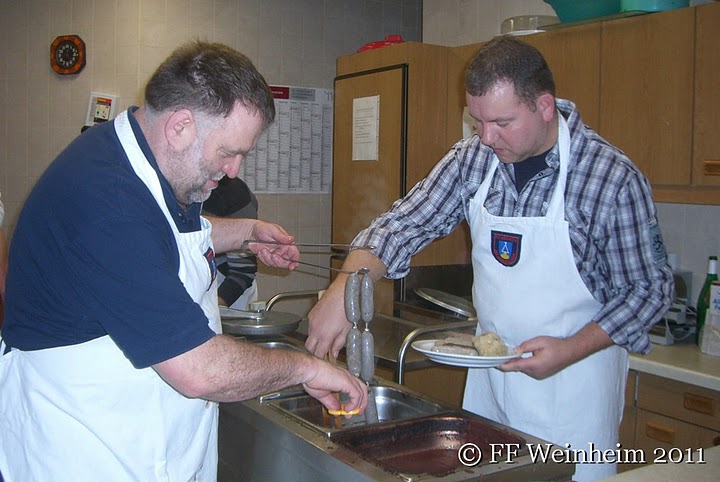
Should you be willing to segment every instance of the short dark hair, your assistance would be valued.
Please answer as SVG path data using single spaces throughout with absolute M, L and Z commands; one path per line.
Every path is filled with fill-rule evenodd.
M 541 53 L 534 47 L 510 35 L 496 37 L 481 47 L 472 60 L 465 73 L 465 88 L 469 95 L 476 96 L 483 95 L 500 82 L 509 82 L 513 84 L 516 95 L 533 109 L 538 96 L 544 93 L 550 93 L 555 97 L 555 85 L 552 73 Z
M 186 108 L 215 117 L 227 117 L 232 111 L 238 101 L 252 112 L 257 112 L 263 117 L 263 128 L 267 128 L 275 119 L 275 108 L 272 93 L 267 83 L 247 56 L 224 44 L 195 40 L 180 46 L 159 66 L 150 79 L 145 90 L 145 103 L 152 111 L 161 112 Z

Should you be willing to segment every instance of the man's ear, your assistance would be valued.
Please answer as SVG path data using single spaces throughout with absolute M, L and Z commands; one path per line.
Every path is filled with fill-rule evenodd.
M 190 110 L 186 109 L 181 109 L 172 113 L 168 118 L 165 124 L 165 134 L 168 144 L 176 151 L 181 151 L 192 145 L 196 138 L 197 134 L 197 128 L 194 116 Z
M 556 108 L 555 102 L 555 98 L 552 94 L 548 93 L 542 93 L 537 99 L 536 104 L 537 108 L 541 111 L 544 121 L 551 121 L 554 116 Z

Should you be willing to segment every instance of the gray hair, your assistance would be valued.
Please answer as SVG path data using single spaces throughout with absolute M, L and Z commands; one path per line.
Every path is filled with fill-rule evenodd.
M 145 90 L 145 103 L 149 110 L 158 113 L 186 108 L 190 110 L 213 118 L 229 116 L 238 101 L 252 112 L 258 112 L 263 118 L 263 129 L 267 128 L 275 119 L 275 109 L 273 97 L 268 84 L 249 59 L 243 54 L 223 44 L 196 40 L 187 43 L 179 47 L 159 66 L 150 79 Z

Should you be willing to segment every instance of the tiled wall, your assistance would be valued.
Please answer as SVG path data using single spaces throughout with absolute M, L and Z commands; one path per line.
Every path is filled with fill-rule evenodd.
M 0 43 L 5 47 L 0 62 L 0 189 L 6 208 L 5 231 L 11 235 L 20 208 L 29 191 L 55 155 L 79 133 L 85 118 L 90 91 L 120 95 L 120 109 L 140 102 L 143 86 L 155 68 L 178 43 L 194 38 L 224 42 L 242 51 L 252 59 L 271 84 L 332 88 L 336 58 L 355 51 L 367 42 L 383 39 L 388 34 L 400 34 L 407 40 L 421 40 L 421 0 L 0 0 Z M 260 215 L 268 220 L 281 223 L 301 241 L 329 242 L 330 229 L 330 195 L 259 195 Z M 55 36 L 78 33 L 88 45 L 88 64 L 77 76 L 57 76 L 49 66 L 49 47 Z M 260 277 L 260 297 L 266 299 L 279 291 L 319 289 L 327 284 L 327 272 L 313 276 L 304 269 L 289 274 L 264 271 Z M 294 312 L 300 309 L 283 303 L 278 309 Z
M 488 40 L 500 33 L 500 26 L 503 20 L 509 17 L 523 15 L 554 15 L 553 9 L 542 0 L 423 0 L 423 42 L 452 46 L 471 44 Z M 709 255 L 720 255 L 720 207 L 658 203 L 657 208 L 662 232 L 668 252 L 678 253 L 679 269 L 693 272 L 692 294 L 691 299 L 693 306 L 696 300 L 707 269 L 707 259 Z M 690 6 L 706 3 L 713 0 L 692 0 Z

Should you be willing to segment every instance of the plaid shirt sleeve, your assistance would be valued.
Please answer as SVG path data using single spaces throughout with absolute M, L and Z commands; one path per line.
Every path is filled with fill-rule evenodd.
M 352 244 L 377 246 L 375 253 L 387 267 L 386 277 L 394 279 L 401 278 L 409 273 L 411 257 L 436 239 L 447 235 L 455 229 L 465 218 L 461 193 L 461 180 L 458 162 L 458 155 L 467 141 L 461 139 L 436 165 L 428 176 L 413 187 L 404 198 L 394 202 L 390 210 L 380 215 L 364 230 L 357 235 Z

